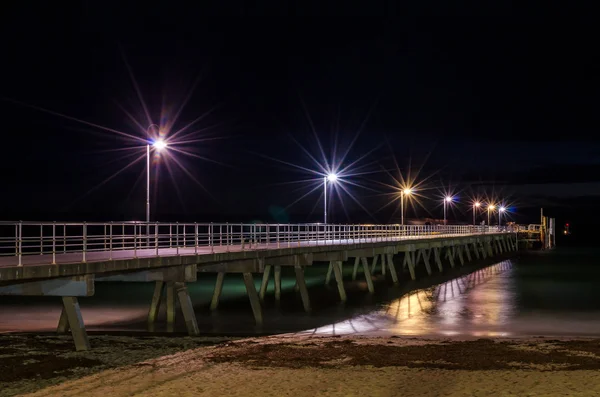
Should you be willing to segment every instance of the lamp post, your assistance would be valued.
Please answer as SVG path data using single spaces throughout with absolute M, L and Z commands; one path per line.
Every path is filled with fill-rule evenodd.
M 147 145 L 147 173 L 146 206 L 146 222 L 149 223 L 150 221 L 150 184 L 151 162 L 151 146 L 157 151 L 159 152 L 167 147 L 167 143 L 162 139 L 158 139 L 151 144 L 149 142 Z
M 336 179 L 338 178 L 336 174 L 334 173 L 329 173 L 328 175 L 324 177 L 324 223 L 327 224 L 327 185 L 329 181 L 333 183 L 338 180 Z
M 481 205 L 481 203 L 477 201 L 477 202 L 474 203 L 473 208 L 473 224 L 475 227 L 476 223 L 476 209 L 480 207 Z
M 412 194 L 412 190 L 408 188 L 401 190 L 401 225 L 404 225 L 404 196 Z
M 501 226 L 501 217 L 502 213 L 506 211 L 506 208 L 503 206 L 502 205 L 499 209 L 498 222 L 498 226 Z
M 446 196 L 444 200 L 444 225 L 446 225 L 447 221 L 447 204 L 453 201 L 453 198 L 450 196 Z
M 490 204 L 490 206 L 489 204 L 487 208 L 488 218 L 488 228 L 490 225 L 490 211 L 495 209 L 495 205 L 494 204 Z

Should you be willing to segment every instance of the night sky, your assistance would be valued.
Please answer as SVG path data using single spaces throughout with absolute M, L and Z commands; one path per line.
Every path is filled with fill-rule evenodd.
M 4 16 L 0 86 L 0 115 L 3 121 L 1 218 L 5 220 L 143 220 L 145 199 L 145 160 L 125 169 L 130 160 L 145 153 L 144 143 L 36 109 L 45 109 L 140 137 L 145 136 L 123 109 L 145 126 L 149 125 L 131 76 L 137 83 L 153 123 L 170 123 L 191 90 L 191 94 L 170 134 L 204 114 L 209 113 L 186 131 L 193 133 L 184 150 L 211 161 L 172 152 L 189 173 L 171 163 L 172 176 L 162 162 L 152 180 L 153 219 L 191 221 L 320 221 L 322 216 L 322 188 L 290 205 L 310 189 L 309 184 L 281 184 L 316 177 L 270 158 L 317 170 L 308 155 L 321 159 L 316 135 L 329 159 L 349 151 L 342 166 L 358 161 L 360 175 L 350 179 L 361 186 L 347 185 L 360 206 L 344 193 L 334 199 L 330 210 L 332 222 L 398 222 L 397 201 L 386 207 L 393 195 L 394 176 L 412 174 L 421 184 L 424 208 L 410 209 L 407 217 L 442 217 L 441 200 L 445 192 L 454 192 L 462 203 L 453 210 L 452 219 L 470 220 L 469 195 L 489 196 L 510 203 L 515 221 L 538 223 L 540 206 L 563 222 L 585 223 L 600 194 L 600 141 L 598 137 L 598 58 L 592 25 L 507 20 L 500 9 L 497 17 L 441 17 L 399 21 L 387 18 L 285 18 L 286 13 L 299 13 L 298 9 L 245 7 L 211 11 L 239 17 L 210 16 L 206 10 L 126 9 L 99 4 L 65 9 L 12 10 Z M 281 17 L 266 19 L 250 17 L 267 11 Z M 120 173 L 105 184 L 100 183 L 121 169 Z M 374 7 L 364 14 L 382 12 Z

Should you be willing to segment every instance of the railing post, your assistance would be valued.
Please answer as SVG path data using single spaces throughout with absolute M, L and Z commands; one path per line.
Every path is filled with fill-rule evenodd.
M 56 223 L 54 220 L 52 227 L 52 264 L 56 264 Z
M 179 255 L 179 224 L 180 223 L 176 222 L 176 254 Z
M 82 262 L 86 263 L 86 259 L 87 241 L 87 225 L 85 221 L 83 224 L 83 247 L 82 258 Z
M 280 225 L 279 222 L 276 226 L 276 238 L 277 248 L 280 248 L 280 233 L 279 228 L 280 230 Z
M 186 245 L 186 225 L 185 223 L 182 225 L 183 229 L 183 246 L 185 249 Z
M 194 239 L 195 247 L 195 254 L 199 253 L 198 252 L 198 239 L 199 241 L 198 234 L 198 225 L 195 221 L 194 224 L 194 231 L 195 241 Z
M 111 220 L 111 222 L 109 225 L 109 260 L 112 260 L 112 254 L 113 240 L 112 236 L 113 230 L 113 223 Z
M 104 245 L 104 249 L 106 252 L 107 246 L 106 238 L 107 232 L 107 226 L 108 225 L 104 224 L 104 233 L 103 237 Z
M 211 253 L 214 253 L 213 233 L 214 233 L 213 227 L 213 223 L 211 222 L 209 226 L 209 244 L 211 249 Z
M 16 251 L 18 258 L 18 266 L 22 266 L 22 221 L 21 221 L 17 224 L 16 229 Z
M 133 240 L 134 246 L 134 258 L 137 258 L 137 227 L 135 223 L 134 224 L 134 242 Z
M 158 222 L 155 222 L 155 255 L 158 256 L 159 256 L 159 236 L 158 232 L 159 226 Z
M 228 253 L 229 251 L 229 224 L 227 221 L 226 226 L 226 233 L 225 237 L 226 243 L 226 249 Z
M 40 224 L 40 255 L 43 255 L 44 237 L 43 236 L 43 224 Z
M 169 248 L 172 248 L 172 224 L 169 224 Z
M 63 224 L 63 253 L 66 253 L 66 224 Z

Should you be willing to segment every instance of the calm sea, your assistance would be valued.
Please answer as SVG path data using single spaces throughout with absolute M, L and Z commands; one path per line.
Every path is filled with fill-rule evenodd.
M 403 282 L 395 288 L 389 280 L 375 284 L 377 294 L 369 296 L 363 278 L 347 285 L 348 302 L 340 304 L 334 282 L 327 288 L 323 287 L 327 266 L 309 268 L 306 273 L 313 309 L 311 314 L 304 314 L 299 296 L 294 290 L 293 272 L 284 273 L 282 302 L 278 305 L 273 296 L 273 283 L 271 279 L 264 307 L 265 324 L 261 330 L 256 329 L 241 277 L 234 275 L 226 277 L 219 311 L 211 313 L 208 307 L 216 277 L 201 275 L 200 281 L 189 286 L 201 331 L 210 334 L 249 335 L 260 333 L 289 333 L 327 335 L 399 335 L 422 336 L 444 335 L 449 336 L 600 336 L 600 253 L 599 249 L 560 247 L 553 251 L 524 254 L 517 258 L 491 264 L 482 268 L 467 267 L 410 282 L 407 273 L 402 274 Z M 89 331 L 136 333 L 146 331 L 145 319 L 153 290 L 151 283 L 96 283 L 96 296 L 80 299 L 84 320 Z M 60 313 L 60 298 L 0 297 L 0 332 L 23 331 L 51 331 L 55 329 Z M 178 313 L 176 333 L 185 331 L 182 316 Z M 164 316 L 156 329 L 164 331 Z M 260 280 L 255 280 L 258 289 Z M 351 272 L 350 265 L 345 272 Z

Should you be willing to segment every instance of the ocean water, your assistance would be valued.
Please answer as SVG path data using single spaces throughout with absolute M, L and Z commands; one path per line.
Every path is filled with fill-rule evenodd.
M 346 283 L 348 302 L 341 304 L 334 282 L 324 287 L 327 265 L 306 269 L 306 277 L 313 309 L 311 314 L 304 313 L 298 293 L 294 291 L 293 270 L 283 274 L 283 293 L 281 303 L 275 302 L 271 280 L 264 305 L 264 327 L 256 329 L 241 276 L 232 274 L 226 277 L 219 309 L 213 313 L 208 308 L 215 281 L 214 275 L 200 275 L 199 282 L 188 285 L 201 332 L 208 334 L 244 335 L 287 333 L 306 335 L 370 335 L 514 337 L 527 336 L 600 336 L 600 269 L 598 249 L 560 247 L 552 251 L 523 254 L 513 259 L 453 269 L 429 277 L 421 272 L 419 279 L 413 283 L 406 272 L 402 273 L 400 286 L 393 286 L 391 281 L 381 279 L 375 284 L 376 295 L 368 295 L 365 279 L 359 275 L 357 281 Z M 153 290 L 152 283 L 97 283 L 95 297 L 79 298 L 84 320 L 89 332 L 124 333 L 146 332 L 146 316 Z M 0 332 L 54 331 L 60 314 L 60 299 L 55 297 L 0 297 Z M 164 313 L 160 314 L 155 331 L 166 332 Z M 175 333 L 185 332 L 182 315 L 178 312 Z M 258 289 L 260 281 L 257 274 L 255 282 Z M 351 266 L 346 266 L 346 274 L 351 273 Z

